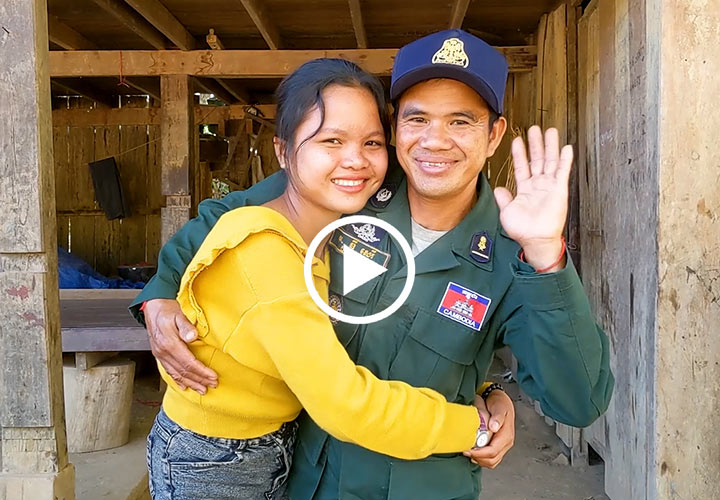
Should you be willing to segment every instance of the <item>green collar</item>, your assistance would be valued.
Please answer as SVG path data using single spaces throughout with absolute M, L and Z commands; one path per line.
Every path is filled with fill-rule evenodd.
M 444 271 L 461 265 L 461 260 L 465 260 L 484 270 L 492 271 L 494 258 L 492 254 L 499 231 L 499 211 L 490 186 L 484 174 L 480 174 L 478 182 L 478 199 L 474 206 L 458 225 L 422 252 L 416 258 L 416 274 Z M 411 242 L 411 219 L 407 193 L 407 183 L 403 171 L 399 176 L 397 170 L 392 170 L 381 189 L 392 190 L 392 197 L 383 208 L 379 208 L 371 201 L 366 207 L 366 212 L 393 225 Z M 487 262 L 479 262 L 471 253 L 474 236 L 484 232 L 488 241 L 489 253 Z M 400 251 L 400 257 L 405 265 L 405 257 Z M 398 276 L 402 276 L 405 271 L 403 268 Z

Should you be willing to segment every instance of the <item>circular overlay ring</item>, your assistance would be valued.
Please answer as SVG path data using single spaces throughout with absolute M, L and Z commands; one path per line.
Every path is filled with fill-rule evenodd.
M 387 222 L 374 217 L 359 215 L 354 215 L 336 220 L 326 226 L 314 237 L 309 246 L 304 261 L 304 277 L 306 286 L 313 300 L 320 309 L 333 318 L 349 324 L 367 324 L 383 320 L 398 310 L 410 295 L 415 277 L 415 262 L 410 245 L 397 228 Z M 368 223 L 386 230 L 399 244 L 406 258 L 407 272 L 406 282 L 399 296 L 392 304 L 382 311 L 366 316 L 353 316 L 336 311 L 323 301 L 315 288 L 312 271 L 312 261 L 319 245 L 324 238 L 337 228 L 353 223 Z

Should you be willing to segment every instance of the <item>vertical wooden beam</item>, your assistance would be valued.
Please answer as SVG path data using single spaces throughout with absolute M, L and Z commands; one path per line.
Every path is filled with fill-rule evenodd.
M 195 167 L 195 139 L 196 133 L 194 123 L 193 85 L 190 77 L 186 75 L 161 76 L 161 169 L 162 177 L 161 184 L 162 194 L 166 196 L 166 206 L 162 209 L 161 240 L 163 244 L 189 219 L 191 202 L 190 191 L 190 176 Z
M 276 50 L 282 47 L 281 39 L 277 28 L 271 16 L 266 7 L 261 0 L 241 0 L 241 2 L 271 50 Z
M 364 25 L 360 0 L 348 0 L 351 18 L 358 48 L 367 48 L 368 46 L 366 31 Z
M 459 29 L 461 28 L 469 6 L 470 0 L 456 0 L 453 2 L 450 21 L 448 27 L 450 29 Z
M 4 0 L 0 5 L 0 48 L 0 198 L 0 337 L 0 450 L 0 498 L 36 499 L 41 500 L 74 499 L 74 471 L 67 458 L 62 379 L 62 359 L 60 343 L 54 180 L 52 150 L 52 127 L 48 64 L 48 43 L 47 6 L 44 0 Z

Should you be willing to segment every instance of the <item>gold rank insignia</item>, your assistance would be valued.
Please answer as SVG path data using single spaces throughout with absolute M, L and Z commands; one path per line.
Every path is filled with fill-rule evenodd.
M 458 38 L 453 37 L 444 41 L 442 47 L 433 55 L 432 64 L 450 64 L 460 66 L 467 68 L 469 64 L 469 60 L 468 56 L 464 50 L 464 42 Z
M 491 259 L 491 255 L 493 242 L 486 231 L 474 234 L 471 243 L 470 256 L 476 261 L 480 263 L 488 263 Z

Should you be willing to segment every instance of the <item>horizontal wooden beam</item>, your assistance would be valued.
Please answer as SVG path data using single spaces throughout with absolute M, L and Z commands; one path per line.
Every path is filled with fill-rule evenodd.
M 351 18 L 358 48 L 365 49 L 368 47 L 367 37 L 362 14 L 360 0 L 348 0 Z
M 96 126 L 131 125 L 160 125 L 160 108 L 135 108 L 123 107 L 121 108 L 71 109 L 56 109 L 52 111 L 52 118 L 53 126 L 71 126 L 75 127 Z M 194 106 L 195 124 L 212 124 L 227 120 L 249 118 L 245 113 L 246 105 L 234 105 L 230 106 Z M 275 117 L 276 105 L 256 105 L 266 119 L 271 119 Z
M 272 16 L 268 11 L 262 0 L 241 0 L 241 2 L 271 50 L 276 50 L 282 47 L 282 43 L 279 33 Z
M 91 50 L 96 48 L 95 44 L 73 29 L 61 21 L 55 15 L 48 15 L 48 32 L 50 41 L 66 50 Z
M 94 3 L 121 22 L 151 45 L 157 49 L 165 49 L 167 44 L 165 38 L 151 25 L 146 20 L 140 16 L 121 0 L 93 0 Z
M 150 76 L 180 74 L 209 77 L 234 78 L 282 78 L 309 60 L 321 57 L 343 58 L 357 63 L 369 72 L 381 76 L 390 76 L 396 49 L 352 49 L 348 50 L 284 50 L 270 51 L 266 50 L 138 51 L 51 51 L 49 60 L 51 77 L 91 76 L 100 77 L 117 76 L 122 52 L 123 75 L 128 76 Z M 497 47 L 507 59 L 511 72 L 528 71 L 537 65 L 537 46 L 519 46 L 514 47 Z
M 124 0 L 128 4 L 152 25 L 156 29 L 162 33 L 169 39 L 179 48 L 183 50 L 194 50 L 196 43 L 194 38 L 188 31 L 170 11 L 158 0 Z

